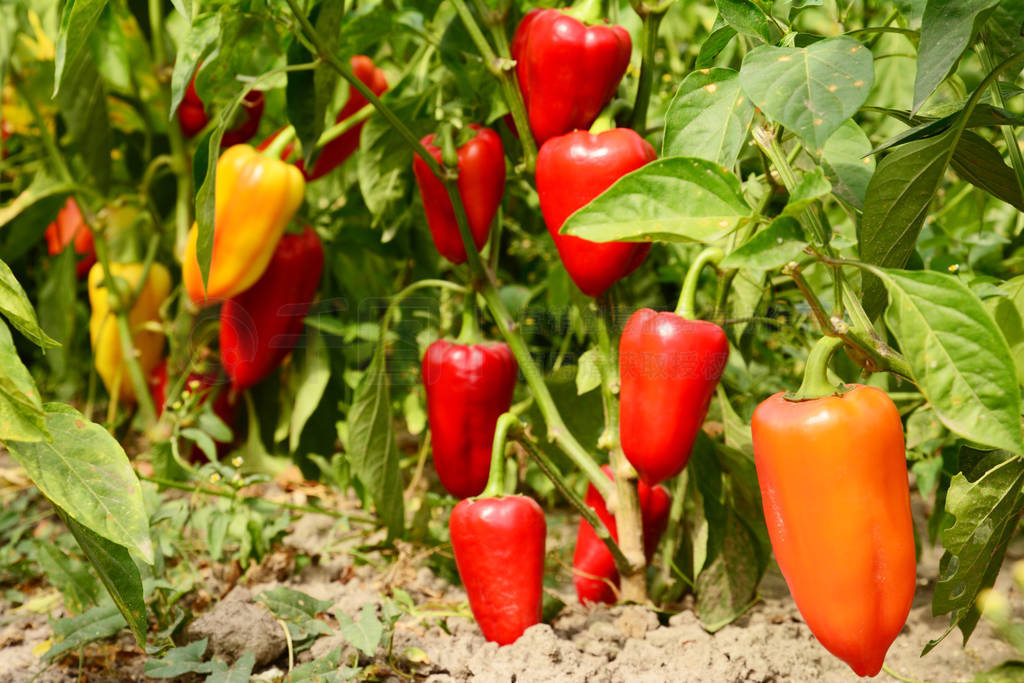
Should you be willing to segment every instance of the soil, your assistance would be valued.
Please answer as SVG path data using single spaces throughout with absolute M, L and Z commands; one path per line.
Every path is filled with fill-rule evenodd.
M 712 635 L 702 629 L 691 608 L 678 613 L 662 625 L 654 612 L 638 606 L 584 607 L 577 604 L 570 585 L 556 592 L 567 604 L 550 623 L 531 627 L 516 643 L 503 647 L 485 641 L 467 612 L 464 591 L 434 575 L 410 550 L 388 566 L 357 562 L 346 552 L 336 520 L 322 515 L 306 515 L 295 522 L 282 547 L 240 581 L 213 576 L 201 595 L 217 596 L 184 631 L 185 639 L 210 638 L 208 652 L 230 663 L 249 650 L 256 654 L 256 680 L 281 681 L 288 671 L 288 645 L 282 627 L 253 596 L 281 584 L 334 604 L 328 613 L 341 612 L 356 619 L 365 604 L 379 605 L 398 586 L 410 595 L 416 606 L 412 614 L 403 614 L 395 626 L 391 661 L 381 646 L 373 659 L 353 649 L 337 632 L 337 623 L 326 616 L 336 634 L 322 637 L 294 658 L 295 665 L 321 658 L 341 646 L 345 664 L 357 664 L 389 681 L 402 681 L 393 668 L 431 683 L 472 681 L 525 683 L 557 681 L 586 683 L 643 682 L 821 681 L 831 683 L 858 680 L 845 664 L 831 656 L 817 643 L 802 620 L 777 569 L 770 570 L 761 585 L 761 600 L 741 618 Z M 983 622 L 964 649 L 956 632 L 922 659 L 921 648 L 947 628 L 948 617 L 932 617 L 930 605 L 940 550 L 927 548 L 919 564 L 919 589 L 905 628 L 890 650 L 885 663 L 899 675 L 919 681 L 969 681 L 977 674 L 1019 656 Z M 76 681 L 82 665 L 82 681 L 149 681 L 142 673 L 146 658 L 125 630 L 115 640 L 88 645 L 81 660 L 75 655 L 48 666 L 39 659 L 52 635 L 46 615 L 21 609 L 0 614 L 0 683 Z M 37 604 L 52 596 L 51 618 L 61 614 L 60 600 L 51 589 L 41 589 Z M 298 553 L 319 557 L 297 574 L 292 559 Z M 565 523 L 549 533 L 564 535 Z M 564 538 L 549 538 L 550 548 Z M 338 552 L 321 554 L 329 546 Z M 203 600 L 192 604 L 197 613 Z

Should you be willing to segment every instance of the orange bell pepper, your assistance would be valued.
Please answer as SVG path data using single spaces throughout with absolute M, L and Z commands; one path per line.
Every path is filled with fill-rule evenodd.
M 194 223 L 189 234 L 183 264 L 183 276 L 187 292 L 192 301 L 201 305 L 236 296 L 254 284 L 265 270 L 280 239 L 303 199 L 306 184 L 301 171 L 292 165 L 271 157 L 262 155 L 249 145 L 235 145 L 224 152 L 218 161 L 215 194 L 215 219 L 213 249 L 208 281 L 204 289 L 197 256 L 198 226 Z

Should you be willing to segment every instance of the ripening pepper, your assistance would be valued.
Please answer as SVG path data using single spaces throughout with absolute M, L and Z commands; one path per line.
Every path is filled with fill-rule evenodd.
M 516 73 L 526 106 L 531 130 L 538 145 L 553 137 L 578 129 L 588 129 L 614 95 L 631 59 L 631 40 L 627 31 L 618 25 L 601 25 L 589 26 L 557 9 L 534 9 L 523 18 L 516 30 L 511 46 L 511 53 L 517 64 Z
M 465 587 L 473 614 L 486 639 L 504 646 L 513 642 L 529 627 L 540 622 L 541 617 L 546 528 L 545 517 L 539 505 L 529 497 L 514 495 L 500 497 L 470 498 L 460 501 L 452 511 L 449 522 L 452 545 L 459 574 Z
M 625 456 L 636 469 L 641 480 L 650 487 L 677 475 L 688 462 L 692 448 L 728 359 L 729 343 L 722 328 L 711 322 L 687 319 L 672 312 L 659 312 L 646 308 L 633 313 L 624 329 L 619 343 L 620 391 L 620 441 Z
M 487 482 L 495 427 L 498 417 L 510 408 L 518 372 L 518 365 L 509 347 L 505 343 L 459 344 L 441 339 L 428 346 L 422 362 L 422 378 L 425 388 L 434 464 L 442 484 L 454 497 L 463 498 L 480 494 Z
M 573 559 L 574 583 L 579 601 L 584 604 L 600 602 L 613 605 L 617 597 L 611 585 L 619 586 L 619 575 L 610 552 L 593 528 L 585 519 L 580 518 Z M 642 482 L 638 482 L 638 489 L 645 557 L 649 564 L 667 524 L 672 499 L 664 486 L 649 487 Z M 617 529 L 614 518 L 608 510 L 604 500 L 591 483 L 585 495 L 585 504 L 592 508 L 611 533 L 613 540 L 618 540 Z M 609 479 L 613 478 L 611 466 L 605 465 L 601 468 Z
M 890 398 L 879 389 L 855 384 L 817 398 L 794 400 L 779 392 L 758 405 L 752 419 L 753 448 L 767 526 L 776 559 L 803 618 L 824 648 L 846 662 L 859 676 L 872 676 L 880 672 L 887 650 L 904 625 L 912 603 L 916 581 L 915 551 L 903 433 L 899 412 Z
M 651 244 L 617 242 L 597 243 L 574 236 L 559 234 L 559 230 L 570 215 L 599 195 L 622 176 L 656 159 L 656 153 L 650 144 L 632 130 L 617 128 L 595 135 L 585 131 L 576 131 L 549 140 L 543 144 L 539 152 L 536 167 L 536 184 L 543 216 L 566 270 L 582 292 L 594 298 L 600 297 L 615 282 L 631 273 L 643 262 L 650 249 Z
M 65 250 L 69 245 L 73 245 L 75 253 L 81 257 L 76 264 L 76 273 L 79 278 L 85 277 L 96 260 L 92 233 L 85 224 L 78 205 L 72 197 L 68 197 L 64 205 L 58 213 L 56 218 L 47 228 L 44 234 L 48 247 L 48 251 L 51 256 L 56 256 Z
M 214 372 L 190 372 L 183 390 L 199 394 L 199 405 L 205 404 L 213 393 L 217 393 L 212 407 L 214 414 L 230 428 L 234 430 L 239 406 L 239 402 L 234 400 L 227 386 L 222 386 L 217 390 L 218 385 L 222 383 L 220 376 Z M 163 414 L 166 404 L 171 397 L 171 403 L 180 398 L 167 396 L 169 380 L 166 358 L 156 367 L 149 379 L 150 391 L 158 417 Z M 189 463 L 204 462 L 205 458 L 201 450 L 196 448 L 189 448 L 185 455 Z M 216 442 L 218 456 L 223 456 L 231 447 L 230 443 Z
M 257 133 L 265 105 L 265 97 L 263 91 L 253 90 L 246 94 L 241 104 L 241 122 L 224 132 L 221 143 L 222 148 L 245 143 Z M 193 74 L 180 103 L 177 114 L 180 127 L 185 137 L 192 138 L 207 126 L 209 119 L 205 107 L 195 88 L 195 74 Z
M 218 160 L 215 193 L 215 221 L 212 257 L 207 285 L 204 291 L 197 255 L 198 226 L 194 223 L 190 231 L 182 267 L 185 286 L 191 300 L 198 304 L 205 304 L 236 296 L 252 286 L 264 272 L 280 239 L 303 199 L 305 182 L 300 171 L 292 165 L 260 154 L 249 145 L 237 145 L 226 150 Z
M 112 400 L 134 402 L 136 396 L 127 368 L 124 364 L 116 317 L 110 306 L 110 297 L 102 264 L 96 263 L 90 271 L 88 278 L 88 295 L 91 308 L 90 337 L 96 371 L 107 388 Z M 162 333 L 144 328 L 147 324 L 160 322 L 159 309 L 171 290 L 170 273 L 162 264 L 152 263 L 148 276 L 127 316 L 133 344 L 144 377 L 149 377 L 161 360 L 164 338 Z M 145 267 L 143 263 L 110 263 L 112 276 L 121 279 L 119 291 L 126 296 L 139 286 Z
M 464 206 L 477 252 L 487 241 L 491 225 L 503 197 L 505 180 L 504 150 L 499 136 L 491 129 L 472 124 L 470 128 L 477 134 L 458 148 L 458 190 Z M 454 209 L 442 182 L 419 156 L 414 155 L 413 169 L 421 195 L 428 224 L 435 246 L 440 254 L 454 264 L 465 263 L 467 257 L 455 217 Z M 431 134 L 420 140 L 434 158 L 441 164 L 443 151 L 435 143 L 435 135 Z
M 315 180 L 327 174 L 339 166 L 351 156 L 359 146 L 361 129 L 366 121 L 361 121 L 322 147 L 314 163 L 312 170 L 305 169 L 304 160 L 300 159 L 294 163 L 302 172 L 307 181 Z M 349 60 L 355 76 L 361 81 L 376 95 L 380 96 L 389 88 L 384 71 L 376 67 L 371 59 L 363 55 L 356 55 Z M 350 85 L 348 99 L 337 115 L 335 123 L 340 123 L 362 109 L 368 102 L 360 92 Z M 268 147 L 285 128 L 281 128 L 258 146 L 259 151 Z M 286 160 L 292 155 L 295 143 L 288 143 L 281 152 L 281 159 Z
M 234 389 L 239 391 L 255 385 L 271 374 L 296 344 L 302 332 L 304 319 L 316 294 L 324 263 L 323 247 L 320 238 L 308 225 L 301 234 L 286 234 L 280 241 L 264 273 L 249 289 L 225 302 L 221 308 L 219 340 L 222 363 Z

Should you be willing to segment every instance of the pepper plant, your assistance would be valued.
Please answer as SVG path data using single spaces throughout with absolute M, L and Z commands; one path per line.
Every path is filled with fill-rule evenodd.
M 1024 289 L 1020 280 L 1024 162 L 1014 128 L 1024 124 L 1019 84 L 1024 61 L 1024 4 L 1016 0 L 584 0 L 569 8 L 508 0 L 286 0 L 15 1 L 0 4 L 0 149 L 0 311 L 19 336 L 0 325 L 0 438 L 74 534 L 141 644 L 146 642 L 146 607 L 138 565 L 154 562 L 139 481 L 121 443 L 159 487 L 194 488 L 209 474 L 187 456 L 229 457 L 251 473 L 273 475 L 294 462 L 305 476 L 351 487 L 387 532 L 387 541 L 423 541 L 424 485 L 463 499 L 452 511 L 454 552 L 485 635 L 508 643 L 539 617 L 536 552 L 515 618 L 502 624 L 493 586 L 479 583 L 494 563 L 481 510 L 520 507 L 530 549 L 544 534 L 535 503 L 503 495 L 517 489 L 547 505 L 571 505 L 581 517 L 574 578 L 581 602 L 631 601 L 676 610 L 690 593 L 702 625 L 714 632 L 750 608 L 773 554 L 818 640 L 860 673 L 876 674 L 911 605 L 916 545 L 941 543 L 944 553 L 932 605 L 969 639 L 980 617 L 975 598 L 994 583 L 1024 505 L 1020 391 L 1024 376 Z M 930 507 L 927 521 L 909 519 L 910 484 Z M 850 551 L 849 577 L 817 580 Z M 75 271 L 91 258 L 87 308 Z M 825 412 L 833 421 L 827 433 L 813 427 Z

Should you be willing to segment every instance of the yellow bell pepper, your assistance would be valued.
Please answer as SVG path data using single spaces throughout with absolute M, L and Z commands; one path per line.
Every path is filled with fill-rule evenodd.
M 198 226 L 194 223 L 189 234 L 183 264 L 183 277 L 190 300 L 198 304 L 212 303 L 236 296 L 254 284 L 265 270 L 280 239 L 303 199 L 306 181 L 296 166 L 261 154 L 249 145 L 235 145 L 226 150 L 218 160 L 215 193 L 215 216 L 213 249 L 207 286 L 204 290 L 197 255 Z
M 111 310 L 104 269 L 99 262 L 90 269 L 88 280 L 88 295 L 91 308 L 90 336 L 96 370 L 114 401 L 134 402 L 136 398 L 134 388 L 123 361 L 122 349 L 115 313 Z M 167 268 L 158 263 L 152 263 L 146 281 L 128 314 L 133 346 L 136 351 L 143 375 L 148 378 L 161 360 L 165 337 L 158 331 L 143 329 L 147 323 L 159 322 L 159 308 L 170 293 L 171 281 Z M 138 288 L 144 269 L 143 263 L 110 263 L 112 275 L 123 280 L 121 293 L 126 295 Z M 126 284 L 130 291 L 124 291 Z

